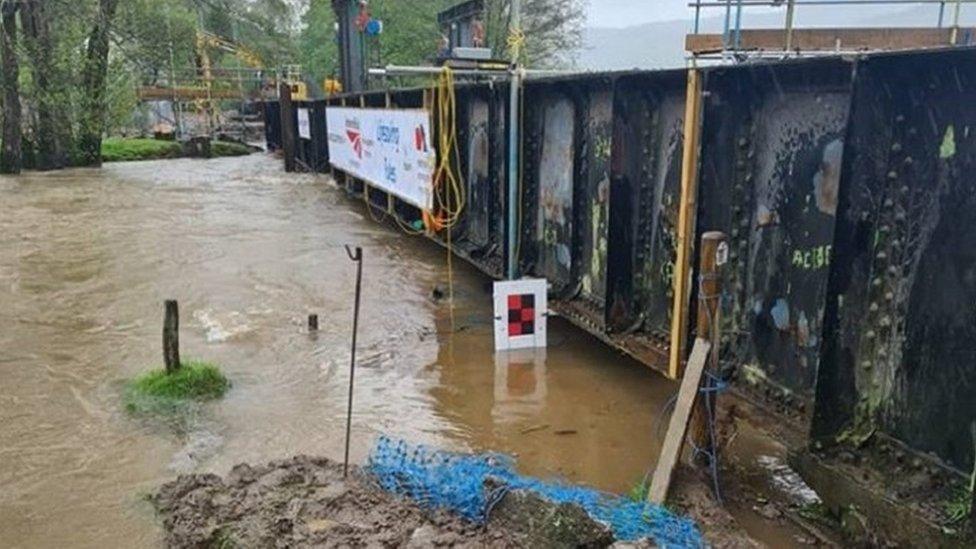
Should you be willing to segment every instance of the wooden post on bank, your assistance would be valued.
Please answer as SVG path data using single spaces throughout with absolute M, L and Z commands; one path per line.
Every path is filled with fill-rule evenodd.
M 682 362 L 687 334 L 689 286 L 691 273 L 690 255 L 691 251 L 691 241 L 694 237 L 694 226 L 698 177 L 698 163 L 702 89 L 699 71 L 693 67 L 688 70 L 682 164 L 681 191 L 677 232 L 676 260 L 673 277 L 673 287 L 674 291 L 671 323 L 670 354 L 668 376 L 672 379 L 679 379 L 682 374 Z
M 296 167 L 296 134 L 295 121 L 293 117 L 294 110 L 291 95 L 291 87 L 286 83 L 280 83 L 280 89 L 281 134 L 281 143 L 284 156 L 285 172 L 294 172 Z
M 167 374 L 172 374 L 179 370 L 181 366 L 179 351 L 179 323 L 178 302 L 175 300 L 166 300 L 163 330 L 163 349 L 165 369 Z
M 711 342 L 711 350 L 708 372 L 717 376 L 719 368 L 718 362 L 720 347 L 720 316 L 721 272 L 728 259 L 728 247 L 726 234 L 714 231 L 706 233 L 702 236 L 700 250 L 700 283 L 698 289 L 698 300 L 696 330 L 696 337 Z M 715 413 L 715 392 L 709 392 L 699 399 L 692 419 L 691 434 L 692 440 L 696 447 L 708 451 L 713 451 L 707 418 L 708 406 Z

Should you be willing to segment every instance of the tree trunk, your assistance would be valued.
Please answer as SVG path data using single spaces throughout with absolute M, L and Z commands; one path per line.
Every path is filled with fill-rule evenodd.
M 52 81 L 53 70 L 49 10 L 42 0 L 30 0 L 23 4 L 21 15 L 21 23 L 32 60 L 32 72 L 37 92 L 36 103 L 37 116 L 36 135 L 36 167 L 41 170 L 58 169 L 67 166 L 67 157 L 64 146 L 64 125 L 58 121 L 68 120 L 57 104 L 55 85 Z
M 0 13 L 2 17 L 2 38 L 0 38 L 0 56 L 2 60 L 4 100 L 3 107 L 2 140 L 2 149 L 0 149 L 0 173 L 15 174 L 20 172 L 22 168 L 22 146 L 21 109 L 19 87 L 19 66 L 16 53 L 17 30 L 16 17 L 17 5 L 12 2 L 4 1 L 0 6 Z
M 111 24 L 118 4 L 118 0 L 99 0 L 99 13 L 89 37 L 84 74 L 85 107 L 81 115 L 81 125 L 79 137 L 79 161 L 82 165 L 101 166 L 101 145 L 105 124 L 105 108 L 106 82 Z

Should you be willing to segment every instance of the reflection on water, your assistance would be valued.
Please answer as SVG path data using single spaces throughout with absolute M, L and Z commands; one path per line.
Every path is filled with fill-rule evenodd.
M 254 156 L 241 159 L 185 160 L 110 165 L 102 170 L 77 170 L 0 179 L 0 475 L 0 529 L 4 546 L 153 546 L 160 541 L 159 527 L 141 496 L 181 471 L 225 472 L 241 461 L 265 461 L 302 453 L 342 458 L 354 266 L 346 257 L 343 244 L 364 246 L 364 291 L 358 362 L 353 457 L 361 462 L 379 432 L 451 449 L 492 450 L 515 454 L 524 473 L 566 478 L 621 492 L 641 477 L 657 450 L 652 434 L 655 414 L 675 387 L 557 319 L 550 320 L 548 351 L 496 356 L 493 351 L 490 284 L 471 269 L 456 264 L 454 327 L 445 300 L 432 300 L 431 289 L 446 282 L 445 251 L 423 239 L 407 237 L 376 224 L 320 177 L 285 174 L 271 157 Z M 224 400 L 195 409 L 177 422 L 136 419 L 122 409 L 120 398 L 125 380 L 160 363 L 162 302 L 169 297 L 181 301 L 183 356 L 220 363 L 234 384 Z M 320 314 L 320 332 L 308 335 L 303 322 L 310 311 Z
M 524 349 L 496 352 L 495 356 L 493 420 L 497 423 L 508 423 L 535 417 L 545 407 L 547 394 L 546 363 L 546 348 Z

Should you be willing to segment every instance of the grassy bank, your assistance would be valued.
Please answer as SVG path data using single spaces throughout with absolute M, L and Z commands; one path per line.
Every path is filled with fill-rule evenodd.
M 222 397 L 230 387 L 230 382 L 215 365 L 204 362 L 190 361 L 183 363 L 181 368 L 171 375 L 162 370 L 155 370 L 142 375 L 128 383 L 125 393 L 125 406 L 129 411 L 139 412 L 164 411 L 168 409 L 179 408 L 182 404 L 192 401 L 203 401 L 216 399 Z
M 106 138 L 102 144 L 102 157 L 104 162 L 111 162 L 145 160 L 177 158 L 184 156 L 184 150 L 179 142 L 140 138 Z M 248 155 L 252 152 L 250 148 L 240 143 L 215 141 L 211 145 L 211 153 L 213 157 L 238 156 Z

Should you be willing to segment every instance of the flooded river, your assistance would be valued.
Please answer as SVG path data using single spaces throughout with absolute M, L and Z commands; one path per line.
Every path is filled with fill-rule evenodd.
M 652 460 L 653 406 L 674 389 L 659 378 L 557 320 L 551 328 L 550 347 L 545 355 L 519 357 L 511 368 L 496 362 L 492 351 L 491 298 L 485 278 L 455 261 L 455 329 L 453 335 L 447 301 L 431 298 L 433 288 L 446 286 L 446 253 L 422 238 L 404 236 L 373 222 L 322 177 L 285 175 L 275 160 L 259 155 L 239 159 L 129 163 L 0 180 L 0 518 L 5 546 L 149 546 L 160 540 L 159 528 L 142 496 L 181 471 L 225 472 L 236 462 L 269 460 L 306 452 L 342 459 L 354 268 L 341 246 L 358 244 L 365 249 L 364 290 L 352 456 L 361 462 L 377 434 L 386 433 L 447 448 L 512 452 L 527 473 L 562 476 L 612 490 L 628 490 Z M 182 355 L 219 363 L 234 383 L 226 398 L 201 410 L 188 425 L 178 428 L 131 417 L 120 404 L 124 381 L 161 363 L 162 300 L 180 300 Z M 307 335 L 303 321 L 310 311 L 322 316 L 318 336 Z
M 490 285 L 484 277 L 455 261 L 456 320 L 452 331 L 447 301 L 432 299 L 432 289 L 447 284 L 445 252 L 425 239 L 403 235 L 374 222 L 323 177 L 285 175 L 274 158 L 256 155 L 242 159 L 192 160 L 114 164 L 99 170 L 73 170 L 0 179 L 0 532 L 7 547 L 135 547 L 159 545 L 162 532 L 143 496 L 181 472 L 211 471 L 222 474 L 241 461 L 261 462 L 303 453 L 342 459 L 354 269 L 341 246 L 358 245 L 365 249 L 364 290 L 354 424 L 353 458 L 362 462 L 376 436 L 383 433 L 457 450 L 494 450 L 515 454 L 524 473 L 568 478 L 608 490 L 625 491 L 641 478 L 655 454 L 654 417 L 675 386 L 557 319 L 551 323 L 549 350 L 497 363 L 492 348 Z M 205 406 L 180 426 L 133 417 L 120 404 L 125 381 L 161 363 L 162 302 L 170 298 L 180 301 L 182 355 L 219 363 L 234 385 L 224 400 Z M 310 336 L 303 325 L 310 312 L 320 314 L 321 331 Z

